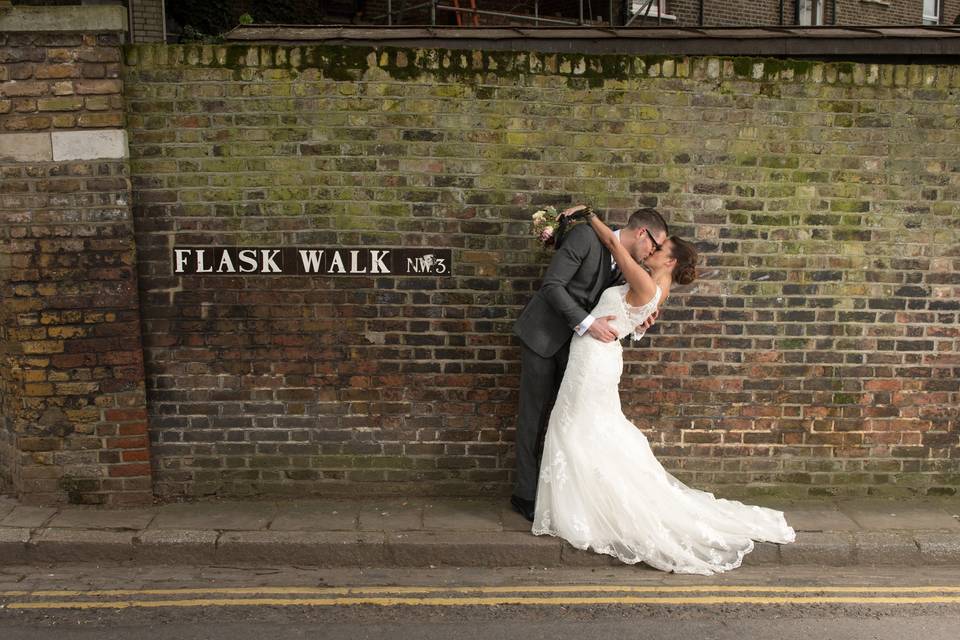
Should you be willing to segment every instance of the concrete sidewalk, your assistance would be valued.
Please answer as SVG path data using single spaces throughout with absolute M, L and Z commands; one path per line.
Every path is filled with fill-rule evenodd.
M 76 506 L 53 508 L 24 506 L 0 496 L 0 565 L 63 562 L 130 562 L 148 564 L 274 564 L 328 567 L 391 566 L 600 566 L 619 564 L 610 557 L 577 550 L 556 538 L 531 536 L 529 524 L 510 509 L 507 498 L 483 499 L 434 498 L 339 500 L 258 500 L 181 503 L 118 511 Z M 911 501 L 845 500 L 792 501 L 760 500 L 755 502 L 786 511 L 788 521 L 798 532 L 797 542 L 789 545 L 761 544 L 745 559 L 745 564 L 881 565 L 956 564 L 960 571 L 960 498 Z

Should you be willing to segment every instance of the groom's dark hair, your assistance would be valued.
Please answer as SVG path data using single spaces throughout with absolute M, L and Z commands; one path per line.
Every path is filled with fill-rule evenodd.
M 632 229 L 646 228 L 652 232 L 662 231 L 669 236 L 669 230 L 666 222 L 661 214 L 655 208 L 639 208 L 629 218 L 625 228 Z

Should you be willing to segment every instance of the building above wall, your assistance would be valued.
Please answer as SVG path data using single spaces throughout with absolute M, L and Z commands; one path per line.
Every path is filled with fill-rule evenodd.
M 584 26 L 605 25 L 643 27 L 655 25 L 688 27 L 701 26 L 873 25 L 894 26 L 950 24 L 954 22 L 960 12 L 960 0 L 762 0 L 744 3 L 731 0 L 507 0 L 428 0 L 420 2 L 405 2 L 401 0 L 329 0 L 322 5 L 326 8 L 324 23 L 338 21 L 343 24 L 418 25 L 471 27 L 502 25 L 525 26 L 549 26 L 563 23 Z
M 669 27 L 630 29 L 542 27 L 538 28 L 492 27 L 464 29 L 449 27 L 334 27 L 243 25 L 226 34 L 226 41 L 242 43 L 276 43 L 291 44 L 310 43 L 449 48 L 453 49 L 668 55 L 737 55 L 791 57 L 842 58 L 846 59 L 895 57 L 901 63 L 914 58 L 932 59 L 960 54 L 960 27 L 886 27 L 866 28 L 832 27 L 679 28 Z

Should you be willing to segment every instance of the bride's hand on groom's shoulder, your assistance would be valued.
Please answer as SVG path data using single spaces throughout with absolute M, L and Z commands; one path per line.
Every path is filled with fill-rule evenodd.
M 558 217 L 558 219 L 571 216 L 575 214 L 588 208 L 588 205 L 576 205 L 562 211 Z

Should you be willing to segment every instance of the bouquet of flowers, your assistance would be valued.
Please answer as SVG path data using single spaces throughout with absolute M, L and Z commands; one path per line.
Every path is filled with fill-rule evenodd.
M 532 233 L 537 240 L 545 247 L 553 246 L 555 241 L 555 234 L 557 227 L 557 211 L 553 206 L 549 206 L 544 209 L 536 211 L 532 216 Z
M 559 215 L 555 207 L 549 206 L 536 212 L 532 216 L 532 234 L 545 248 L 550 247 L 557 248 L 562 238 L 569 229 L 592 213 L 592 209 L 588 206 L 584 209 L 568 216 Z

